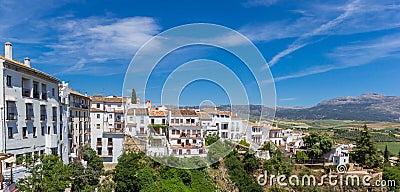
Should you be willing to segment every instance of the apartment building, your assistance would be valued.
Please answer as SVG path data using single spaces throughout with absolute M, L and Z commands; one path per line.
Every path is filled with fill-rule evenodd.
M 71 154 L 70 157 L 73 158 L 79 157 L 80 153 L 79 151 L 84 145 L 88 144 L 90 145 L 91 132 L 90 121 L 90 109 L 89 109 L 91 98 L 86 94 L 82 94 L 69 88 L 68 87 L 69 117 L 68 125 L 69 127 L 69 145 Z
M 14 174 L 16 179 L 23 176 L 22 168 L 17 164 L 24 155 L 29 155 L 52 154 L 64 156 L 65 152 L 62 148 L 64 131 L 65 131 L 63 122 L 59 118 L 62 114 L 59 102 L 58 87 L 59 80 L 56 78 L 32 67 L 29 58 L 25 58 L 23 63 L 13 59 L 12 54 L 12 44 L 8 42 L 5 45 L 5 56 L 0 56 L 0 65 L 1 81 L 0 83 L 2 94 L 0 94 L 0 106 L 2 123 L 1 124 L 2 130 L 0 133 L 0 138 L 1 152 L 13 154 L 17 161 L 14 165 Z M 9 171 L 10 164 L 3 164 L 3 173 Z
M 123 97 L 112 96 L 104 97 L 100 95 L 93 95 L 90 112 L 91 124 L 92 129 L 91 132 L 91 147 L 96 150 L 97 154 L 103 159 L 103 162 L 110 162 L 114 163 L 117 162 L 119 156 L 122 154 L 123 150 L 124 135 L 125 131 L 124 132 L 125 125 L 124 116 Z
M 199 122 L 199 118 L 195 110 L 185 110 L 171 109 L 168 116 L 169 120 L 168 135 L 168 139 L 170 146 L 170 154 L 174 156 L 181 157 L 200 156 L 205 157 L 207 152 L 205 146 L 202 127 L 201 127 Z

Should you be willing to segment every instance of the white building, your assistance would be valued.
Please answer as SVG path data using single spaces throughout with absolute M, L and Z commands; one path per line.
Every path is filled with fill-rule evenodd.
M 90 111 L 91 127 L 91 147 L 96 150 L 97 154 L 103 159 L 103 162 L 109 162 L 116 163 L 119 156 L 123 153 L 124 135 L 124 125 L 125 127 L 122 102 L 123 104 L 123 98 L 114 96 L 104 97 L 100 95 L 96 95 L 92 97 L 92 102 Z
M 24 58 L 24 63 L 12 59 L 12 45 L 8 41 L 5 45 L 5 56 L 0 56 L 0 63 L 1 83 L 0 105 L 2 122 L 1 127 L 0 140 L 1 152 L 13 154 L 18 163 L 21 158 L 25 155 L 53 154 L 62 156 L 62 160 L 66 154 L 62 146 L 63 140 L 65 133 L 64 124 L 59 118 L 61 114 L 60 109 L 58 90 L 58 79 L 32 67 L 29 58 Z M 14 164 L 14 178 L 17 179 L 23 176 L 20 165 Z M 6 175 L 10 168 L 10 164 L 3 163 L 3 170 Z
M 69 88 L 68 91 L 68 103 L 69 119 L 68 123 L 69 127 L 69 146 L 71 154 L 70 157 L 72 158 L 76 158 L 80 156 L 80 149 L 85 145 L 90 145 L 91 139 L 90 141 L 91 136 L 90 117 L 90 108 L 89 110 L 90 102 L 90 97 L 85 94 L 82 94 L 73 90 Z
M 193 110 L 178 110 L 174 109 L 169 111 L 169 115 L 168 116 L 169 120 L 168 135 L 168 140 L 170 145 L 170 149 L 171 155 L 179 157 L 183 157 L 198 156 L 205 157 L 206 153 L 202 127 L 200 126 L 199 119 L 196 112 Z

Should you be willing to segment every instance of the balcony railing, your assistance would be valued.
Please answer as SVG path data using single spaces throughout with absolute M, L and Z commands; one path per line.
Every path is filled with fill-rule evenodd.
M 39 99 L 39 94 L 40 96 L 39 92 L 34 92 L 33 94 L 33 98 L 35 98 Z
M 26 119 L 27 120 L 33 120 L 34 116 L 32 115 L 27 114 Z
M 45 121 L 47 117 L 46 115 L 41 115 L 40 118 L 41 121 Z
M 29 89 L 23 88 L 22 91 L 22 96 L 29 97 L 30 97 L 30 94 L 31 90 Z
M 43 100 L 47 100 L 47 93 L 42 93 L 42 98 Z
M 7 120 L 16 120 L 16 114 L 14 113 L 8 113 L 7 116 Z
M 88 105 L 86 104 L 79 103 L 73 102 L 72 101 L 71 106 L 78 108 L 88 109 Z
M 52 121 L 57 121 L 57 116 L 53 116 L 52 119 Z

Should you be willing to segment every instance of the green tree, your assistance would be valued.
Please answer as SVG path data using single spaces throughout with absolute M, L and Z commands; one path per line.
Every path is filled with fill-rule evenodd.
M 244 140 L 242 140 L 238 143 L 241 145 L 248 147 L 250 147 L 250 144 Z
M 71 190 L 74 191 L 93 191 L 99 184 L 101 175 L 102 175 L 104 166 L 102 160 L 91 147 L 87 146 L 83 146 L 81 150 L 82 158 L 86 163 L 86 167 L 79 161 L 74 161 L 69 164 L 69 166 L 72 170 L 73 174 L 72 175 L 72 181 L 73 179 Z
M 369 130 L 365 124 L 358 138 L 356 140 L 356 147 L 352 155 L 355 162 L 359 163 L 365 167 L 370 168 L 375 168 L 380 166 L 382 161 L 382 160 L 374 144 L 371 139 L 371 134 Z
M 52 155 L 46 155 L 39 161 L 35 161 L 28 157 L 25 161 L 25 166 L 29 175 L 26 177 L 19 180 L 17 184 L 18 188 L 22 191 L 30 191 L 34 192 L 39 191 L 64 191 L 70 185 L 71 181 L 71 169 L 66 165 L 64 165 L 60 157 Z
M 313 131 L 308 135 L 303 138 L 304 143 L 307 148 L 307 151 L 308 157 L 312 157 L 314 159 L 320 158 L 323 154 L 329 152 L 334 144 L 331 138 L 327 137 L 326 135 L 322 135 L 314 131 Z
M 243 191 L 245 192 L 249 191 L 254 192 L 259 192 L 263 191 L 261 185 L 257 184 L 254 179 L 252 175 L 247 173 L 244 167 L 242 162 L 237 158 L 235 152 L 231 152 L 228 156 L 225 157 L 225 163 L 227 170 L 228 168 L 228 173 L 230 178 L 235 184 L 239 189 L 239 191 Z
M 382 175 L 382 179 L 388 182 L 390 180 L 394 180 L 395 182 L 395 186 L 386 186 L 388 187 L 388 191 L 400 191 L 400 185 L 397 184 L 400 183 L 400 167 L 398 166 L 394 166 L 396 167 L 385 167 L 383 170 Z
M 298 162 L 302 162 L 305 163 L 303 162 L 309 159 L 307 155 L 304 151 L 297 151 L 296 154 L 296 159 Z
M 116 192 L 121 191 L 140 191 L 141 187 L 139 184 L 138 179 L 136 173 L 136 171 L 144 167 L 147 162 L 143 162 L 143 158 L 144 154 L 140 153 L 123 153 L 118 159 L 118 163 L 115 169 L 115 173 L 113 178 L 116 185 Z
M 221 138 L 217 135 L 219 134 L 210 134 L 212 135 L 208 135 L 205 139 L 205 144 L 208 146 L 212 145 L 214 143 L 220 139 Z
M 246 171 L 250 174 L 251 174 L 256 170 L 258 169 L 260 162 L 260 161 L 254 154 L 247 151 L 244 155 L 243 159 L 244 163 L 244 167 Z
M 387 145 L 385 147 L 384 154 L 384 158 L 385 162 L 389 162 L 389 153 Z

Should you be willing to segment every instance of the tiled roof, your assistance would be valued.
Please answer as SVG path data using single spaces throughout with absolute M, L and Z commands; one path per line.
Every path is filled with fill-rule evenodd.
M 197 117 L 198 115 L 199 119 L 211 119 L 211 117 L 208 113 L 204 112 L 197 112 Z
M 26 70 L 30 71 L 34 73 L 39 74 L 54 81 L 59 82 L 60 80 L 50 75 L 38 70 L 24 64 L 24 63 L 14 60 L 9 59 L 2 55 L 0 55 L 0 59 L 2 59 L 13 64 Z
M 130 115 L 136 114 L 137 115 L 149 115 L 148 109 L 146 108 L 130 108 L 129 110 L 128 108 L 127 114 Z
M 193 110 L 181 109 L 183 110 L 176 109 L 172 109 L 170 110 L 171 112 L 171 116 L 175 117 L 188 116 L 197 116 L 197 113 Z
M 70 88 L 68 88 L 68 93 L 71 94 L 78 95 L 78 96 L 90 98 L 90 97 L 85 95 L 73 90 Z
M 158 110 L 150 110 L 149 115 L 150 116 L 166 116 L 166 113 L 164 111 Z
M 123 99 L 122 97 L 116 97 L 118 96 L 110 97 L 104 97 L 96 95 L 94 96 L 92 96 L 92 102 L 97 102 L 112 103 L 122 103 Z

